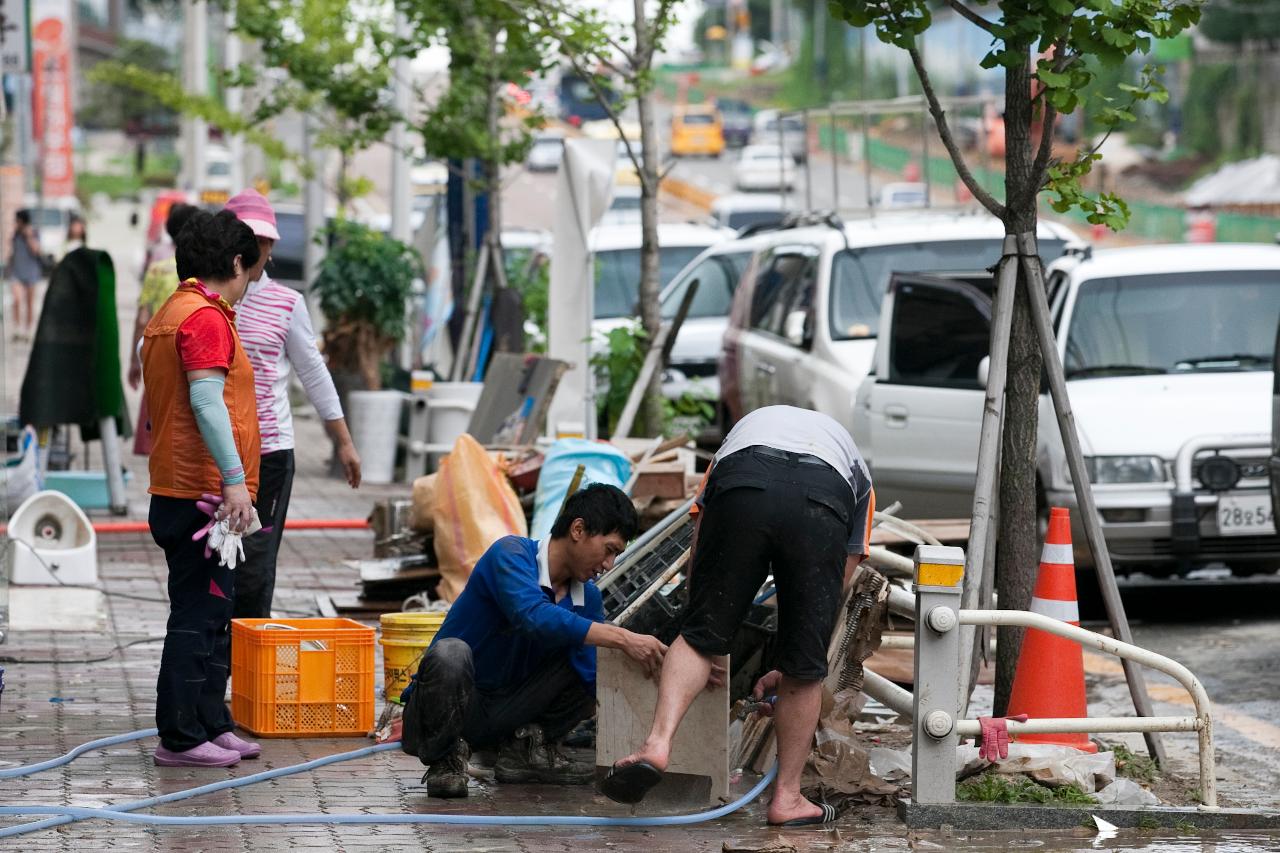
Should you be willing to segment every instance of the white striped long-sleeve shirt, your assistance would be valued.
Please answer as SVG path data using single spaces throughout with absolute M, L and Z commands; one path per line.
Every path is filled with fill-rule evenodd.
M 296 372 L 310 401 L 323 420 L 330 421 L 343 416 L 335 386 L 316 345 L 315 334 L 301 293 L 272 281 L 264 272 L 259 281 L 250 283 L 245 295 L 236 307 L 236 327 L 254 371 L 262 454 L 295 447 L 288 391 L 289 368 Z

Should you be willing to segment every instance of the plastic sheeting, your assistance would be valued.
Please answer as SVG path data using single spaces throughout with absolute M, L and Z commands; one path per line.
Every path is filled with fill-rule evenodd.
M 525 536 L 527 527 L 519 500 L 500 467 L 476 440 L 464 433 L 457 439 L 450 454 L 442 461 L 436 482 L 434 517 L 434 544 L 441 574 L 438 592 L 445 601 L 453 602 L 463 589 L 476 563 L 494 542 L 507 535 Z
M 621 487 L 629 478 L 631 471 L 630 459 L 614 446 L 582 439 L 561 439 L 553 444 L 547 453 L 539 477 L 531 533 L 531 538 L 540 539 L 549 534 L 563 502 L 578 465 L 585 465 L 581 488 L 593 483 L 604 483 Z

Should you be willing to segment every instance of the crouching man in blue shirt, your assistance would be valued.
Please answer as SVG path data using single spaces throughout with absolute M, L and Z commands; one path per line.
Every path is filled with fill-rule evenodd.
M 596 646 L 620 649 L 656 676 L 668 648 L 657 639 L 605 623 L 600 593 L 592 579 L 613 566 L 614 560 L 637 531 L 638 519 L 630 499 L 617 487 L 596 483 L 570 497 L 546 540 L 539 541 L 510 535 L 495 542 L 478 562 L 405 692 L 402 748 L 429 766 L 425 778 L 429 797 L 466 797 L 469 750 L 499 748 L 495 774 L 498 781 L 585 785 L 594 775 L 594 766 L 573 763 L 558 750 L 558 741 L 595 712 Z

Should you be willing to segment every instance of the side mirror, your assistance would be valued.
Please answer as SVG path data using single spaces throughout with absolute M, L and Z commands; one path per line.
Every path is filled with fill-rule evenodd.
M 806 347 L 809 342 L 806 332 L 808 317 L 808 312 L 801 310 L 791 311 L 786 317 L 784 324 L 784 338 L 792 345 L 798 347 Z
M 984 356 L 979 363 L 977 369 L 977 380 L 980 386 L 984 389 L 987 387 L 990 363 L 990 356 Z

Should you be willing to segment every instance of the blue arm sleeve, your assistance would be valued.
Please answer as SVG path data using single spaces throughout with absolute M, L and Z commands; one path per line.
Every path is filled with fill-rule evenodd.
M 201 435 L 215 461 L 225 485 L 245 483 L 245 473 L 234 440 L 229 413 L 223 397 L 225 377 L 206 377 L 190 382 L 190 403 Z
M 538 585 L 536 563 L 532 569 L 526 564 L 527 556 L 507 549 L 497 552 L 494 572 L 496 595 L 499 607 L 511 622 L 521 631 L 532 634 L 544 641 L 558 645 L 581 645 L 591 625 L 591 621 L 549 601 Z

